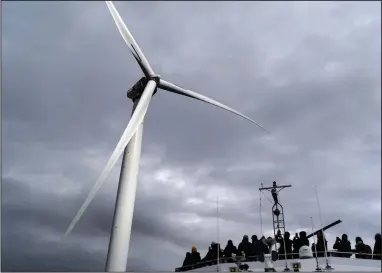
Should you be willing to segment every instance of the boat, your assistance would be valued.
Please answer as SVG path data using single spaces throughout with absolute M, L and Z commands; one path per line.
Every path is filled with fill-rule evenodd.
M 217 259 L 207 261 L 203 261 L 196 264 L 176 268 L 175 272 L 253 272 L 318 272 L 331 271 L 329 272 L 353 271 L 382 272 L 381 258 L 377 259 L 372 254 L 358 253 L 354 250 L 351 252 L 341 252 L 334 250 L 317 251 L 308 246 L 303 246 L 299 249 L 299 253 L 287 253 L 285 258 L 285 254 L 278 254 L 277 250 L 280 245 L 277 242 L 276 237 L 285 233 L 284 213 L 283 206 L 279 203 L 278 198 L 279 191 L 285 188 L 291 187 L 291 185 L 278 186 L 274 180 L 272 187 L 263 187 L 262 183 L 260 191 L 268 190 L 272 195 L 274 203 L 272 207 L 274 238 L 268 237 L 267 239 L 263 236 L 261 240 L 268 248 L 268 254 L 262 254 L 259 256 L 246 256 L 243 251 L 241 256 L 237 256 L 233 253 L 231 257 L 220 257 L 217 254 Z M 342 222 L 340 219 L 330 224 L 317 230 L 306 236 L 307 238 L 313 237 L 318 233 L 324 234 L 324 231 Z M 317 202 L 320 214 L 319 202 L 317 194 Z M 359 258 L 359 254 L 363 255 L 363 258 Z M 261 207 L 261 198 L 260 200 L 260 209 Z M 312 232 L 313 230 L 313 222 L 312 224 Z
M 336 257 L 331 256 L 338 251 L 328 251 L 328 265 L 325 257 L 314 258 L 313 256 L 308 258 L 307 257 L 287 260 L 280 260 L 272 261 L 273 268 L 277 272 L 322 272 L 326 271 L 337 272 L 348 271 L 365 272 L 381 272 L 381 260 L 365 259 L 358 259 L 354 257 L 355 253 L 351 253 L 352 257 L 348 258 Z M 186 271 L 195 272 L 268 272 L 266 261 L 262 262 L 258 261 L 249 261 L 241 262 L 240 266 L 237 262 L 225 262 L 226 257 L 219 259 L 219 265 L 216 261 L 209 261 L 196 266 L 191 266 L 183 268 L 181 267 L 174 270 L 177 272 L 182 272 Z M 288 266 L 286 268 L 286 261 Z

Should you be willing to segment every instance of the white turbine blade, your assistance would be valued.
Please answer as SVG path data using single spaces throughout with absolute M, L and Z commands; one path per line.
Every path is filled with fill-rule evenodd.
M 123 134 L 105 167 L 102 172 L 100 176 L 94 185 L 82 206 L 81 207 L 72 221 L 65 234 L 68 235 L 74 227 L 102 185 L 116 163 L 118 159 L 123 152 L 128 143 L 131 139 L 144 119 L 146 113 L 154 91 L 156 87 L 156 82 L 151 80 L 147 84 L 138 104 Z
M 154 76 L 154 73 L 152 69 L 144 55 L 135 40 L 119 14 L 112 1 L 105 1 L 114 20 L 115 24 L 116 24 L 119 31 L 129 48 L 135 58 L 146 76 Z
M 208 103 L 226 110 L 231 112 L 244 118 L 255 124 L 267 132 L 271 133 L 263 127 L 258 123 L 250 118 L 239 112 L 219 102 L 200 94 L 190 90 L 187 90 L 176 85 L 161 79 L 160 80 L 158 87 L 167 91 L 175 93 L 189 97 Z

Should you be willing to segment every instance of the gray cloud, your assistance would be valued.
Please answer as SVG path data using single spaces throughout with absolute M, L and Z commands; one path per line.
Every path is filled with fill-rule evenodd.
M 154 69 L 166 79 L 216 99 L 254 118 L 273 133 L 268 135 L 240 118 L 205 104 L 161 91 L 155 95 L 145 121 L 143 149 L 128 266 L 128 270 L 171 270 L 182 263 L 186 251 L 195 244 L 203 256 L 210 241 L 216 241 L 216 197 L 219 196 L 222 245 L 230 238 L 238 244 L 243 234 L 260 234 L 259 190 L 261 183 L 268 185 L 275 180 L 280 184 L 292 184 L 292 188 L 283 191 L 281 197 L 286 214 L 287 229 L 293 233 L 302 229 L 310 231 L 310 215 L 314 218 L 316 228 L 320 225 L 314 188 L 317 184 L 324 225 L 339 218 L 344 222 L 326 232 L 330 240 L 346 231 L 351 240 L 360 235 L 368 244 L 373 244 L 373 235 L 381 229 L 380 207 L 381 99 L 380 40 L 381 13 L 376 2 L 277 2 L 208 2 L 117 2 L 116 6 Z M 126 97 L 126 91 L 143 75 L 119 34 L 103 2 L 50 3 L 46 2 L 5 2 L 3 6 L 2 69 L 3 158 L 2 271 L 102 271 L 105 263 L 119 171 L 117 166 L 70 236 L 63 239 L 63 234 L 96 179 L 127 123 L 131 112 L 131 103 Z M 264 234 L 271 234 L 270 203 L 262 195 L 262 215 Z

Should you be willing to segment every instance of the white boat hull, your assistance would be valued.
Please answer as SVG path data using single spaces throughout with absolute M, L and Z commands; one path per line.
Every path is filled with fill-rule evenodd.
M 330 265 L 333 269 L 332 272 L 340 271 L 377 272 L 381 272 L 381 260 L 362 259 L 348 258 L 333 257 L 329 258 Z M 292 263 L 299 262 L 301 265 L 300 272 L 312 272 L 316 270 L 316 260 L 314 257 L 309 259 L 294 259 L 288 260 L 288 266 L 292 273 L 293 271 Z M 264 272 L 264 263 L 258 262 L 245 262 L 242 264 L 247 264 L 250 271 L 259 272 L 261 271 Z M 212 265 L 204 267 L 195 269 L 189 271 L 200 272 L 217 272 L 217 265 Z M 285 260 L 278 260 L 274 263 L 274 267 L 277 272 L 282 272 L 285 267 Z M 234 263 L 223 263 L 219 265 L 220 269 L 220 272 L 229 272 L 231 267 L 237 266 Z M 318 258 L 319 266 L 324 272 L 326 264 L 326 258 Z

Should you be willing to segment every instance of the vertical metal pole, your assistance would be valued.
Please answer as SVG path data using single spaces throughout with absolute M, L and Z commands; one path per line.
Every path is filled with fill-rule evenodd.
M 261 190 L 259 190 L 260 192 L 260 210 L 259 212 L 260 216 L 261 230 L 261 234 L 260 238 L 263 234 L 263 230 L 262 215 L 262 207 L 261 196 L 261 192 L 262 194 Z M 263 187 L 263 185 L 261 182 L 261 186 Z
M 314 244 L 315 248 L 316 264 L 316 271 L 321 271 L 320 267 L 319 266 L 317 254 L 316 241 L 314 235 L 313 236 Z M 314 234 L 314 228 L 312 216 L 311 218 L 310 216 L 312 228 L 312 234 Z
M 217 248 L 217 272 L 220 272 L 220 237 L 219 232 L 220 234 L 219 225 L 219 204 L 218 195 L 217 197 L 217 245 L 218 243 Z
M 324 250 L 326 261 L 326 269 L 331 269 L 331 266 L 329 264 L 327 252 L 326 243 L 325 245 L 326 239 L 324 233 L 322 221 L 320 205 L 318 195 L 317 185 L 315 185 L 315 190 L 317 203 L 319 215 L 320 221 L 321 231 L 323 238 Z

